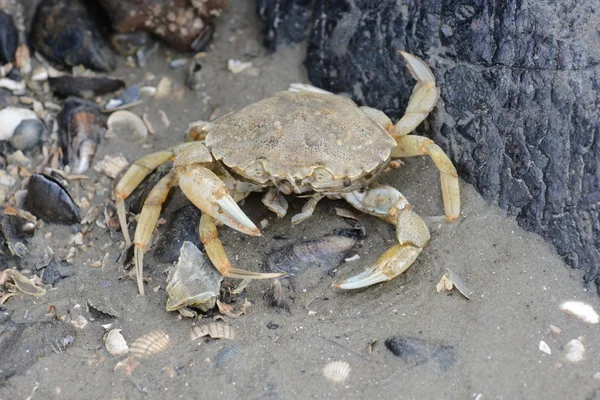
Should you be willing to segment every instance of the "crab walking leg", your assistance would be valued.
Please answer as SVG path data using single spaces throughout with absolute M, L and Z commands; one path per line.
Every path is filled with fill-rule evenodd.
M 446 218 L 451 221 L 456 221 L 460 215 L 460 201 L 459 182 L 456 169 L 449 158 L 440 147 L 431 140 L 425 137 L 414 135 L 409 135 L 397 139 L 398 145 L 392 151 L 392 158 L 397 157 L 407 157 L 425 155 L 429 155 L 440 171 L 440 177 L 442 193 Z
M 171 160 L 176 154 L 172 151 L 159 151 L 145 156 L 135 162 L 123 176 L 116 186 L 114 192 L 116 203 L 117 212 L 122 232 L 126 242 L 127 247 L 131 246 L 131 241 L 127 225 L 125 205 L 125 200 L 151 171 L 155 169 L 159 166 Z
M 308 200 L 304 205 L 302 209 L 302 212 L 297 214 L 292 217 L 291 222 L 293 226 L 307 219 L 312 216 L 314 212 L 319 201 L 326 196 L 320 194 L 316 194 Z
M 223 276 L 232 278 L 247 279 L 269 279 L 282 277 L 286 273 L 258 273 L 240 269 L 233 268 L 228 258 L 221 241 L 218 237 L 218 232 L 215 220 L 212 216 L 203 213 L 201 217 L 199 231 L 201 240 L 205 248 L 207 254 L 210 260 Z
M 162 205 L 165 201 L 171 188 L 177 184 L 175 171 L 171 170 L 168 174 L 161 179 L 151 191 L 145 201 L 137 225 L 134 238 L 134 259 L 136 271 L 136 277 L 139 294 L 144 296 L 143 269 L 143 256 L 146 251 L 160 215 Z
M 262 203 L 270 210 L 277 214 L 278 217 L 281 218 L 287 214 L 288 204 L 286 200 L 282 194 L 278 190 L 274 188 L 270 188 L 264 195 L 262 199 Z
M 406 135 L 414 130 L 428 115 L 433 109 L 438 101 L 440 92 L 436 84 L 435 77 L 427 65 L 420 59 L 406 52 L 398 51 L 405 59 L 409 70 L 412 76 L 417 82 L 414 88 L 404 115 L 396 124 L 390 132 L 394 137 L 400 137 Z
M 334 287 L 342 289 L 355 289 L 369 286 L 381 282 L 390 280 L 401 274 L 410 267 L 430 239 L 429 231 L 423 220 L 414 212 L 406 199 L 398 190 L 389 186 L 379 186 L 363 192 L 356 191 L 342 194 L 343 198 L 360 211 L 376 216 L 396 226 L 396 236 L 399 243 L 388 249 L 376 262 L 373 266 L 362 273 L 333 284 Z

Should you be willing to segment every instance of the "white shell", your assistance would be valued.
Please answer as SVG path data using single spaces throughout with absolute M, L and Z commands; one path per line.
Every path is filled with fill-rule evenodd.
M 154 96 L 155 99 L 164 99 L 168 97 L 169 97 L 173 87 L 173 83 L 171 79 L 167 76 L 163 76 L 159 82 L 156 88 L 156 90 Z
M 0 110 L 0 140 L 7 140 L 11 138 L 16 128 L 23 120 L 32 119 L 38 119 L 37 114 L 33 111 L 25 108 L 9 107 Z
M 549 346 L 546 342 L 542 340 L 539 344 L 539 350 L 549 355 L 551 355 L 551 350 Z
M 332 382 L 337 383 L 341 383 L 345 381 L 349 375 L 351 370 L 350 366 L 347 362 L 341 361 L 334 361 L 329 363 L 325 366 L 323 370 L 323 374 L 326 378 Z
M 583 360 L 585 352 L 585 347 L 581 341 L 577 339 L 573 339 L 564 346 L 564 357 L 566 361 L 574 363 Z
M 125 354 L 129 352 L 129 348 L 124 338 L 120 332 L 123 331 L 120 329 L 113 329 L 107 333 L 104 338 L 106 348 L 111 355 L 121 355 Z
M 107 128 L 114 133 L 114 134 L 123 138 L 127 138 L 128 135 L 132 135 L 136 138 L 145 139 L 148 135 L 148 130 L 142 119 L 131 111 L 121 110 L 111 114 L 107 121 Z
M 578 301 L 567 301 L 561 304 L 560 309 L 568 314 L 572 315 L 579 318 L 585 322 L 592 324 L 600 323 L 600 318 L 598 314 L 593 307 L 585 303 Z
M 225 323 L 220 322 L 216 322 L 205 325 L 192 327 L 192 331 L 190 336 L 191 340 L 195 340 L 201 337 L 207 336 L 207 335 L 214 339 L 220 338 L 225 339 L 235 339 L 235 332 L 231 326 Z

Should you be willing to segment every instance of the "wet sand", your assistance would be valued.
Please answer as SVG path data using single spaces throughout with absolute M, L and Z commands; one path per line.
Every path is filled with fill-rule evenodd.
M 470 185 L 461 182 L 462 217 L 457 223 L 438 223 L 426 218 L 443 214 L 438 170 L 428 158 L 411 158 L 401 168 L 385 175 L 381 180 L 400 189 L 421 216 L 428 220 L 432 241 L 410 269 L 395 280 L 358 291 L 341 291 L 330 288 L 334 279 L 324 269 L 314 268 L 293 278 L 291 315 L 274 311 L 266 298 L 269 282 L 255 282 L 248 287 L 246 297 L 253 305 L 238 319 L 224 318 L 237 332 L 238 355 L 216 368 L 217 354 L 233 343 L 224 340 L 190 341 L 191 326 L 209 322 L 178 317 L 177 313 L 165 311 L 166 264 L 156 263 L 151 249 L 146 257 L 146 271 L 152 282 L 147 285 L 147 297 L 138 296 L 134 280 L 121 278 L 124 272 L 114 263 L 98 268 L 89 265 L 107 252 L 112 261 L 122 250 L 120 238 L 94 226 L 93 246 L 76 256 L 74 275 L 62 281 L 40 299 L 22 296 L 10 299 L 5 306 L 15 323 L 45 320 L 49 305 L 55 305 L 59 313 L 70 317 L 81 314 L 90 322 L 77 332 L 74 345 L 65 351 L 44 358 L 0 386 L 0 399 L 95 398 L 99 399 L 180 398 L 291 399 L 295 398 L 536 399 L 583 399 L 600 397 L 600 338 L 598 325 L 590 325 L 560 311 L 559 306 L 564 300 L 581 300 L 600 310 L 599 297 L 584 290 L 579 272 L 569 269 L 547 242 L 518 228 L 517 223 L 483 200 Z M 217 106 L 221 115 L 285 89 L 292 82 L 308 82 L 302 65 L 304 48 L 283 48 L 268 56 L 262 46 L 252 2 L 233 1 L 220 19 L 212 48 L 202 60 L 203 88 L 193 92 L 186 88 L 183 99 L 149 100 L 132 110 L 139 115 L 163 110 L 172 122 L 168 129 L 158 129 L 144 147 L 126 136 L 103 141 L 94 160 L 100 161 L 106 154 L 123 153 L 130 162 L 142 155 L 180 143 L 189 122 L 208 119 Z M 240 267 L 258 271 L 270 251 L 302 239 L 316 239 L 348 225 L 331 210 L 337 206 L 351 208 L 342 202 L 322 200 L 312 218 L 294 227 L 289 218 L 302 208 L 303 200 L 290 200 L 289 215 L 280 220 L 260 203 L 260 196 L 251 196 L 242 207 L 253 221 L 269 221 L 260 238 L 244 236 L 225 227 L 219 232 L 230 257 Z M 123 357 L 110 356 L 103 346 L 104 324 L 112 322 L 129 342 L 153 330 L 164 330 L 172 340 L 166 350 L 142 362 L 129 376 L 113 368 Z M 367 232 L 357 260 L 340 265 L 336 278 L 344 278 L 368 268 L 395 239 L 393 227 L 365 214 L 359 217 Z M 147 71 L 156 75 L 153 85 L 166 73 L 175 81 L 175 91 L 184 87 L 185 69 L 169 70 L 167 58 L 180 57 L 163 49 L 150 60 L 145 70 L 121 68 L 116 74 L 132 85 L 141 81 Z M 444 348 L 450 356 L 438 358 L 409 357 L 408 362 L 386 349 L 385 340 L 394 336 L 414 337 Z M 43 256 L 43 247 L 66 248 L 72 228 L 46 224 L 32 241 L 32 265 Z M 436 293 L 436 285 L 448 267 L 461 276 L 475 292 L 469 301 L 456 291 Z M 322 377 L 323 366 L 334 360 L 346 361 L 352 369 L 346 382 L 335 384 Z M 252 61 L 260 76 L 235 75 L 226 68 L 228 59 Z M 565 360 L 563 347 L 577 337 L 585 346 L 584 360 L 574 363 Z M 114 181 L 91 170 L 87 174 L 107 190 L 97 192 L 92 204 L 104 205 Z M 96 319 L 85 307 L 88 301 L 110 307 L 119 313 L 116 319 Z M 167 218 L 184 200 L 177 193 L 164 212 Z M 550 356 L 538 349 L 541 339 L 551 347 Z M 76 185 L 71 189 L 76 199 L 84 195 L 84 189 Z M 551 332 L 550 325 L 560 328 L 560 333 Z M 53 232 L 50 240 L 43 239 L 46 232 Z

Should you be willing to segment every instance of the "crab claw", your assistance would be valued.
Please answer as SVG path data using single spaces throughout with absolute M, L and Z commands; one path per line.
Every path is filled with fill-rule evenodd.
M 180 188 L 191 202 L 205 213 L 211 216 L 217 221 L 243 233 L 253 236 L 260 236 L 260 231 L 239 207 L 229 193 L 224 183 L 213 172 L 206 168 L 198 165 L 193 165 L 182 168 L 178 171 L 179 183 Z
M 407 244 L 397 244 L 386 251 L 377 261 L 374 266 L 364 272 L 341 281 L 336 282 L 332 284 L 333 287 L 341 289 L 356 289 L 370 286 L 380 282 L 388 281 L 403 273 L 416 259 L 422 250 L 422 248 Z

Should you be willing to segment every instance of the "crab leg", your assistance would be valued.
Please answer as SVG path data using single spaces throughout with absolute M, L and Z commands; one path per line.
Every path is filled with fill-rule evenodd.
M 291 220 L 292 225 L 298 224 L 313 215 L 317 205 L 320 200 L 325 196 L 320 194 L 316 194 L 308 200 L 304 205 L 301 212 L 293 216 Z
M 286 273 L 257 273 L 235 268 L 233 268 L 228 258 L 221 241 L 218 237 L 218 231 L 215 223 L 215 219 L 211 216 L 203 213 L 201 217 L 199 230 L 200 238 L 211 261 L 223 276 L 232 278 L 247 279 L 269 279 L 282 277 Z
M 116 186 L 114 192 L 116 203 L 117 212 L 122 232 L 124 236 L 127 247 L 131 246 L 131 241 L 127 225 L 125 205 L 125 200 L 143 180 L 148 174 L 159 166 L 171 160 L 176 154 L 171 150 L 152 153 L 141 158 L 134 163 L 123 176 Z
M 234 229 L 252 236 L 260 236 L 260 231 L 238 206 L 229 192 L 224 182 L 207 167 L 212 163 L 212 157 L 204 145 L 199 142 L 195 142 L 179 154 L 174 162 L 174 169 L 177 174 L 179 186 L 189 200 L 203 212 L 200 224 L 200 236 L 209 257 L 215 266 L 224 276 L 245 279 L 269 279 L 283 276 L 283 273 L 258 273 L 232 268 L 221 242 L 218 238 L 218 233 L 215 221 L 229 226 Z
M 457 220 L 460 215 L 460 203 L 459 182 L 456 169 L 449 158 L 440 147 L 431 140 L 425 137 L 414 135 L 409 135 L 397 139 L 398 146 L 392 150 L 392 157 L 407 157 L 423 155 L 429 155 L 440 171 L 440 177 L 445 213 L 448 220 L 453 221 Z
M 343 198 L 360 211 L 376 216 L 391 223 L 396 226 L 396 236 L 399 243 L 388 249 L 376 262 L 373 266 L 362 273 L 333 284 L 334 287 L 342 289 L 353 289 L 365 287 L 381 282 L 390 280 L 401 274 L 410 267 L 429 240 L 430 236 L 429 231 L 423 220 L 414 212 L 405 197 L 394 188 L 389 186 L 381 186 L 362 192 L 356 191 L 342 194 Z
M 412 76 L 417 82 L 414 88 L 404 115 L 396 124 L 390 132 L 391 135 L 397 138 L 406 135 L 414 130 L 429 114 L 435 106 L 439 98 L 439 89 L 436 85 L 435 77 L 427 65 L 420 59 L 406 52 L 398 51 L 405 59 L 409 70 Z
M 159 218 L 162 205 L 165 201 L 171 188 L 177 184 L 175 171 L 171 170 L 168 174 L 161 179 L 151 191 L 145 201 L 139 218 L 134 237 L 134 259 L 136 271 L 136 277 L 139 294 L 144 296 L 143 271 L 143 256 L 148 248 L 151 237 Z

